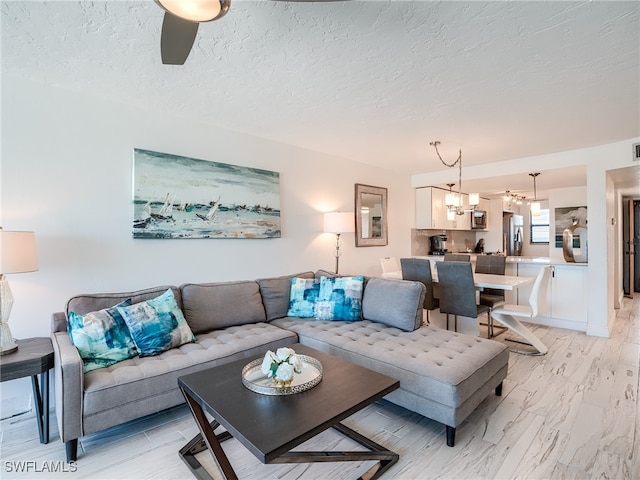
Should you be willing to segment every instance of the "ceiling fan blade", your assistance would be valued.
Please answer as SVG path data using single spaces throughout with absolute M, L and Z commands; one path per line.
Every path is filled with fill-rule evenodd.
M 195 40 L 198 29 L 199 23 L 188 21 L 166 12 L 164 16 L 161 35 L 161 55 L 163 64 L 172 65 L 183 65 L 188 57 Z

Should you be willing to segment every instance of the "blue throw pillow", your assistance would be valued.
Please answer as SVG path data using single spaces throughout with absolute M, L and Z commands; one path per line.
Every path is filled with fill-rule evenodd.
M 319 298 L 315 305 L 314 318 L 321 320 L 334 320 L 357 321 L 362 319 L 362 298 L 364 279 L 363 275 L 353 277 L 321 277 L 320 282 Z
M 83 361 L 83 369 L 85 373 L 99 368 L 103 368 L 137 355 L 137 348 L 122 317 L 117 308 L 131 305 L 131 300 L 127 300 L 113 307 L 81 315 L 71 311 L 68 316 L 68 332 L 73 344 L 77 349 Z
M 165 293 L 153 299 L 126 307 L 118 307 L 118 310 L 124 319 L 141 357 L 156 355 L 170 349 L 196 340 L 183 315 L 178 305 L 172 290 L 168 289 Z
M 320 284 L 318 280 L 313 278 L 301 278 L 295 277 L 291 279 L 290 300 L 287 315 L 292 317 L 311 318 L 314 316 L 314 311 L 319 292 Z

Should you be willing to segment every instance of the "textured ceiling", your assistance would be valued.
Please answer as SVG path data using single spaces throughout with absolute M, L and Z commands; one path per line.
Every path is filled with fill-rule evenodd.
M 163 11 L 154 2 L 2 1 L 2 72 L 148 108 L 196 118 L 209 124 L 408 173 L 421 173 L 444 168 L 428 144 L 432 140 L 457 143 L 463 147 L 465 166 L 604 144 L 640 136 L 640 1 L 571 2 L 391 1 L 300 2 L 231 0 L 231 11 L 219 21 L 201 24 L 193 51 L 184 66 L 161 65 L 159 47 Z

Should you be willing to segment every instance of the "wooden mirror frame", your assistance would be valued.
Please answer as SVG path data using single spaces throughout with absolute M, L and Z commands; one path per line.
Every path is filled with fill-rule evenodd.
M 381 246 L 385 246 L 388 244 L 387 199 L 387 188 L 373 186 L 361 184 L 355 184 L 355 215 L 356 219 L 355 234 L 355 239 L 356 247 Z M 363 204 L 363 195 L 381 195 L 381 213 L 379 221 L 379 225 L 381 230 L 380 236 L 370 237 L 363 238 L 363 221 L 362 208 L 367 206 Z

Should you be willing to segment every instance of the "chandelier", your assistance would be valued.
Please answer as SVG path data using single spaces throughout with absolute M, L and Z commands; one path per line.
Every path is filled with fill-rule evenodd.
M 461 147 L 459 150 L 458 158 L 452 163 L 446 163 L 442 158 L 438 150 L 438 146 L 442 143 L 439 141 L 434 141 L 429 144 L 433 146 L 441 163 L 449 168 L 453 168 L 457 165 L 459 170 L 458 175 L 458 192 L 453 192 L 452 188 L 456 183 L 447 184 L 449 187 L 449 192 L 445 196 L 445 204 L 448 210 L 448 213 L 453 213 L 457 215 L 464 215 L 467 210 L 464 209 L 462 191 L 462 170 Z M 479 193 L 469 193 L 469 201 L 470 211 L 474 210 L 479 204 Z
M 526 198 L 527 197 L 518 195 L 507 190 L 503 196 L 503 201 L 518 205 L 522 205 L 526 199 Z

